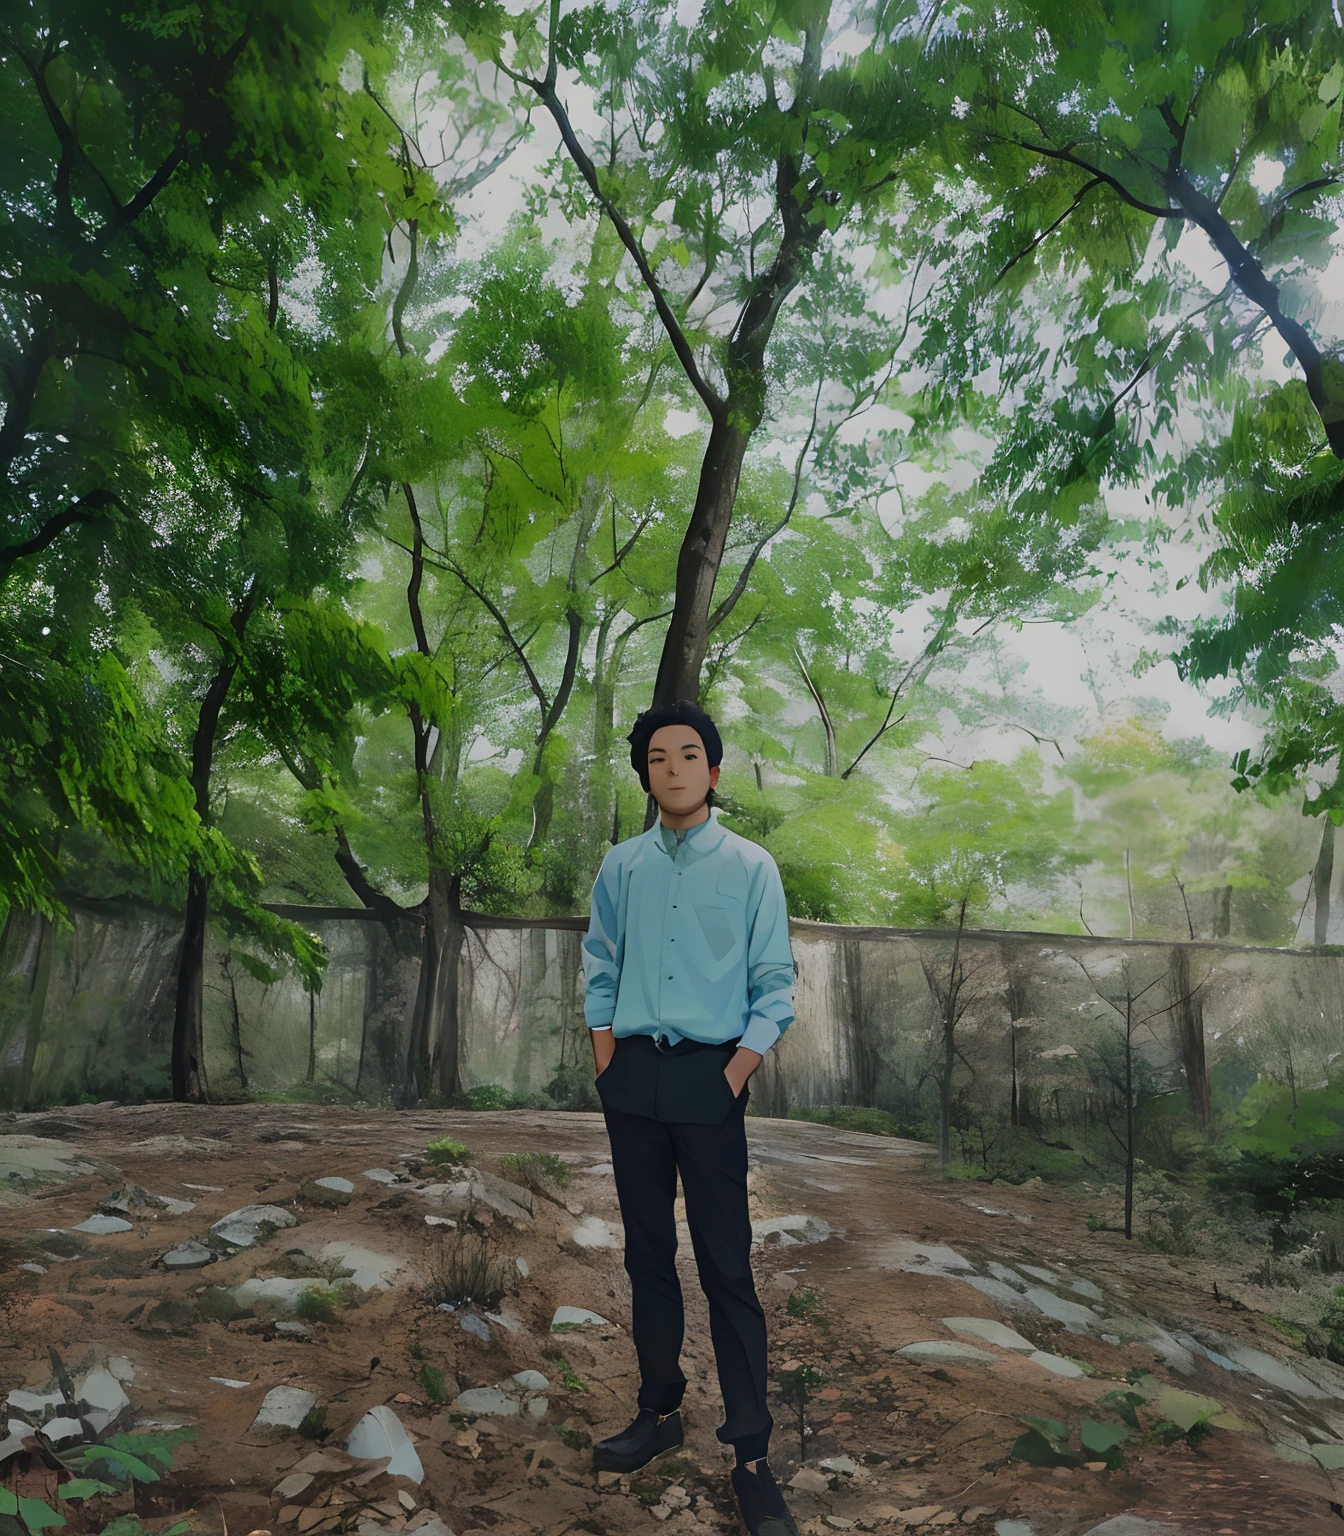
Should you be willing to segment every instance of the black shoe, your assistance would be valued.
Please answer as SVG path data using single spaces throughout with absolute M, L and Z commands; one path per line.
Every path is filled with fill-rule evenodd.
M 731 1473 L 731 1482 L 743 1520 L 751 1536 L 799 1536 L 798 1527 L 765 1460 L 757 1460 L 755 1473 L 744 1466 L 735 1466 Z
M 632 1472 L 644 1466 L 656 1457 L 684 1445 L 684 1433 L 680 1412 L 679 1408 L 668 1415 L 660 1416 L 648 1410 L 641 1410 L 631 1425 L 619 1434 L 599 1442 L 594 1446 L 593 1463 L 596 1471 Z

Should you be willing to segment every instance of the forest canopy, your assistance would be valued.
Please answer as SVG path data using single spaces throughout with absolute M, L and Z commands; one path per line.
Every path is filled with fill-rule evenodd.
M 795 917 L 898 926 L 974 925 L 1272 944 L 1328 943 L 1335 824 L 1344 819 L 1339 643 L 1344 540 L 1344 260 L 1340 233 L 1344 31 L 1329 0 L 1201 5 L 712 0 L 601 5 L 217 0 L 166 8 L 18 1 L 0 28 L 0 390 L 0 906 L 60 923 L 78 902 L 132 898 L 183 913 L 173 1089 L 190 1088 L 208 924 L 259 978 L 293 967 L 320 988 L 323 948 L 287 907 L 363 906 L 395 929 L 408 909 L 424 916 L 414 1047 L 429 1079 L 466 913 L 579 914 L 604 849 L 648 824 L 623 737 L 648 703 L 697 698 L 724 732 L 723 821 L 773 852 Z M 1087 656 L 1082 689 L 1056 689 L 1027 643 Z

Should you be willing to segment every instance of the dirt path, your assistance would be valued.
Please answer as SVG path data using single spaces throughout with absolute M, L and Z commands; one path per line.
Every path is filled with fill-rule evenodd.
M 735 1531 L 705 1306 L 683 1243 L 688 1322 L 685 1453 L 629 1480 L 591 1473 L 587 1445 L 629 1422 L 636 1387 L 617 1205 L 598 1115 L 383 1113 L 253 1104 L 242 1107 L 98 1106 L 0 1120 L 0 1382 L 5 1390 L 49 1388 L 51 1343 L 73 1373 L 111 1361 L 131 1401 L 121 1425 L 197 1424 L 200 1437 L 179 1449 L 170 1478 L 68 1513 L 72 1532 L 95 1531 L 132 1506 L 149 1527 L 187 1513 L 198 1532 L 272 1532 L 420 1530 L 424 1536 L 580 1532 Z M 797 1122 L 750 1119 L 754 1219 L 814 1217 L 763 1233 L 757 1285 L 770 1318 L 773 1371 L 809 1365 L 824 1379 L 808 1406 L 806 1468 L 790 1499 L 806 1536 L 848 1530 L 956 1529 L 1005 1536 L 1079 1536 L 1128 1511 L 1106 1536 L 1344 1532 L 1332 1459 L 1344 1466 L 1344 1372 L 1291 1352 L 1271 1326 L 1214 1298 L 1216 1272 L 1087 1231 L 1083 1206 L 1054 1190 L 950 1184 L 924 1171 L 924 1147 Z M 421 1288 L 450 1229 L 421 1158 L 426 1141 L 447 1135 L 466 1141 L 487 1173 L 510 1151 L 556 1152 L 574 1171 L 560 1202 L 536 1196 L 530 1216 L 495 1216 L 488 1230 L 502 1255 L 524 1259 L 527 1275 L 494 1316 L 435 1310 Z M 1029 1415 L 1067 1423 L 1075 1450 L 1082 1419 L 1121 1426 L 1097 1400 L 1132 1389 L 1140 1424 L 1211 1417 L 1219 1427 L 1165 1444 L 1130 1430 L 1119 1470 L 1030 1465 L 1007 1458 Z M 218 1298 L 253 1277 L 277 1289 L 340 1261 L 368 1286 L 329 1321 L 300 1322 L 259 1304 L 226 1322 Z M 289 1212 L 299 1224 L 199 1269 L 167 1274 L 155 1261 L 228 1213 L 258 1202 Z M 395 1477 L 341 1455 L 353 1426 L 381 1404 L 409 1431 L 424 1478 Z M 131 1230 L 98 1235 L 73 1232 L 107 1196 L 131 1183 L 194 1208 L 130 1210 Z M 326 1415 L 305 1434 L 252 1427 L 263 1398 L 277 1386 L 307 1390 Z M 779 1402 L 771 1461 L 782 1482 L 800 1472 L 797 1413 Z M 505 1382 L 504 1413 L 464 1412 L 457 1395 Z M 556 1333 L 550 1325 L 558 1306 L 584 1307 L 611 1321 Z M 429 1402 L 424 1366 L 443 1372 L 445 1403 Z M 313 1186 L 321 1176 L 350 1181 L 350 1198 Z M 976 1337 L 976 1321 L 1005 1324 L 1016 1336 Z M 297 1464 L 302 1490 L 272 1496 Z

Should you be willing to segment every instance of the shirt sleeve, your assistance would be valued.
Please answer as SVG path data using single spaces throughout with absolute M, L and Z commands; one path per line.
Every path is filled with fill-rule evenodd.
M 614 1017 L 624 947 L 618 929 L 619 864 L 609 853 L 604 859 L 591 892 L 589 928 L 582 944 L 585 1019 L 590 1029 L 610 1028 Z
M 755 904 L 748 914 L 748 1021 L 738 1044 L 762 1055 L 777 1041 L 794 1018 L 793 991 L 795 968 L 789 936 L 787 907 L 782 882 L 772 859 L 761 870 L 748 901 Z

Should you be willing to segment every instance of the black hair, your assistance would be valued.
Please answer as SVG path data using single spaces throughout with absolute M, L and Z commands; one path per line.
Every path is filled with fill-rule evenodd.
M 656 731 L 670 725 L 687 725 L 698 733 L 704 746 L 708 767 L 721 765 L 723 754 L 722 742 L 717 728 L 712 719 L 689 700 L 682 699 L 672 704 L 650 709 L 639 714 L 627 739 L 631 743 L 630 760 L 644 790 L 649 794 L 648 753 L 651 738 Z M 715 791 L 711 788 L 706 795 L 706 804 L 713 806 Z

